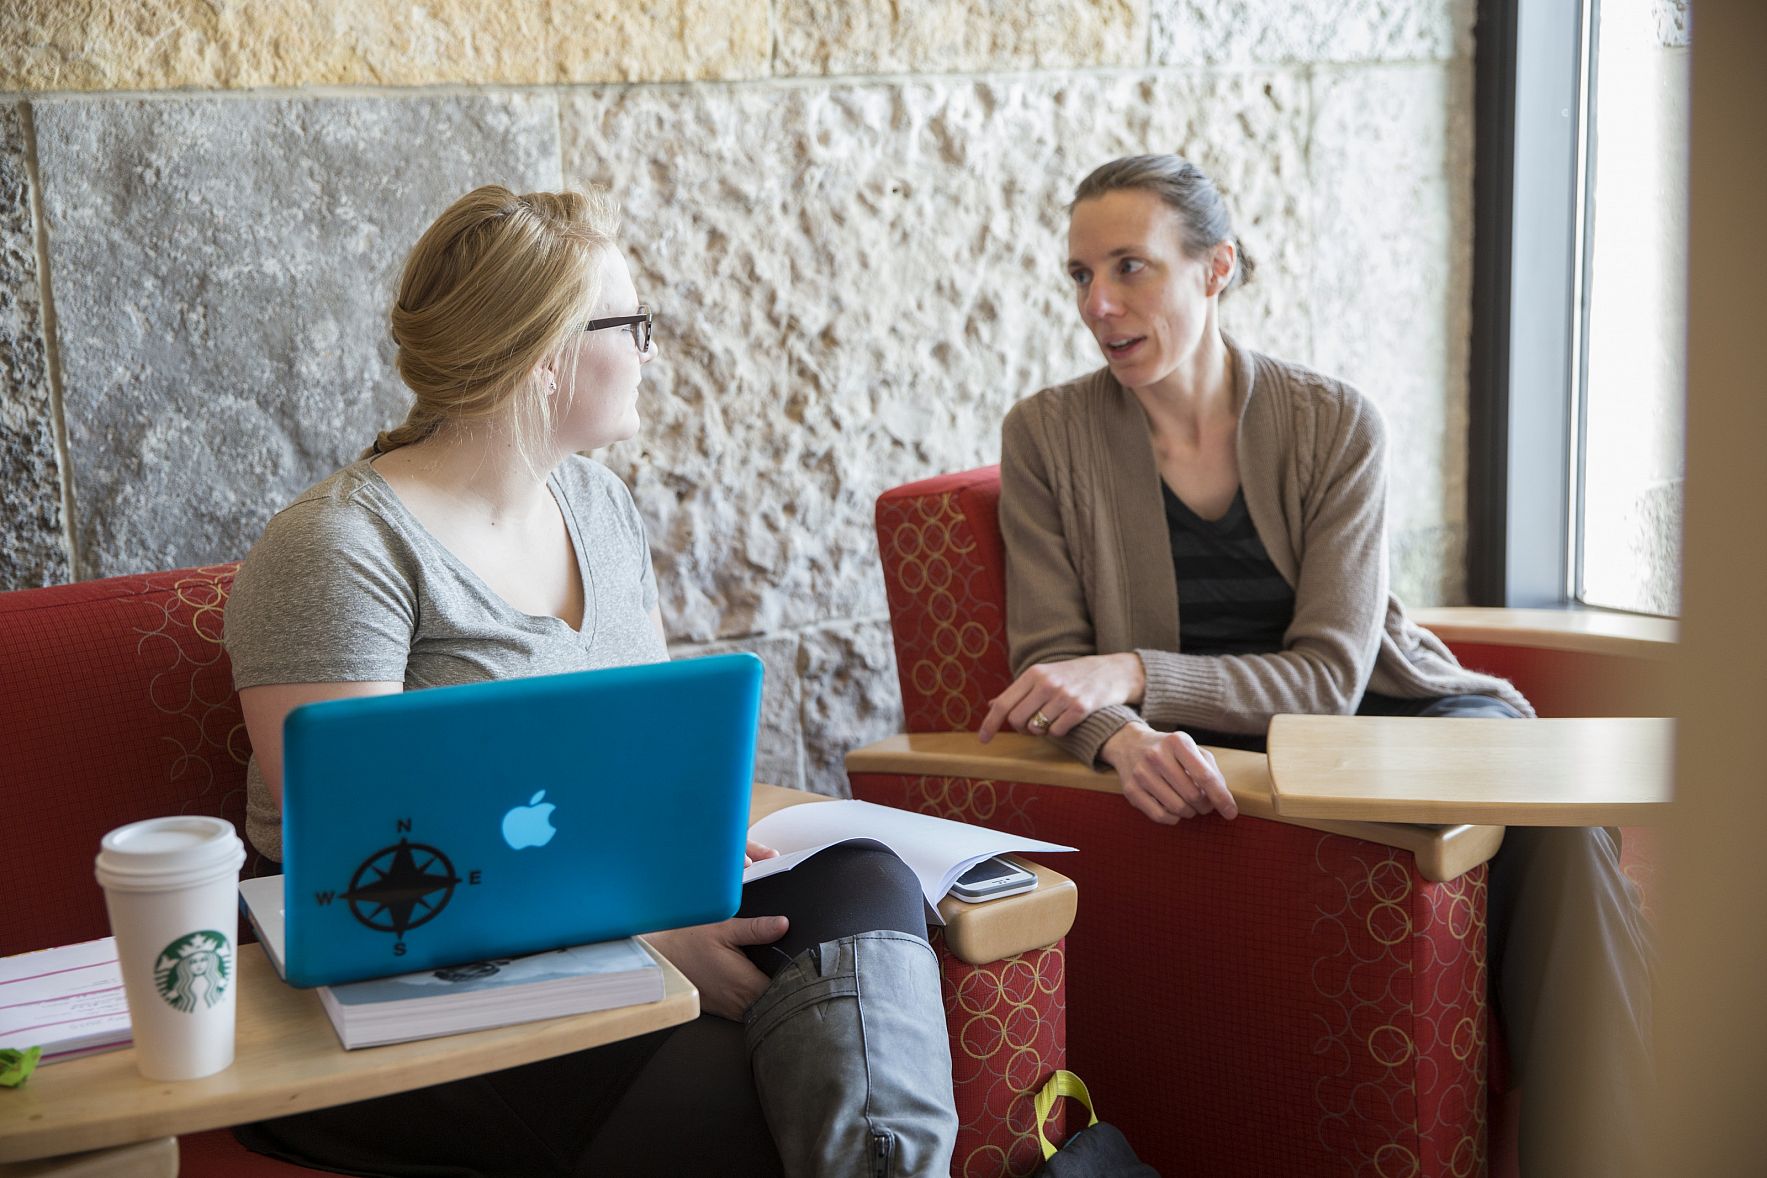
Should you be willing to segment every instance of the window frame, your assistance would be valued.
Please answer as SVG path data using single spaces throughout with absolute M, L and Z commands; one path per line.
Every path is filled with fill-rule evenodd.
M 1469 374 L 1468 597 L 1476 605 L 1581 609 L 1575 597 L 1578 555 L 1582 338 L 1587 217 L 1585 184 L 1591 117 L 1585 75 L 1592 67 L 1596 0 L 1479 0 L 1476 25 L 1473 307 Z

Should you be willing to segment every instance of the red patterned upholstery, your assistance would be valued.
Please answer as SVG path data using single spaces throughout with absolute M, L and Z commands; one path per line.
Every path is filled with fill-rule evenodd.
M 108 935 L 102 896 L 93 877 L 93 859 L 102 834 L 128 821 L 177 812 L 218 815 L 243 828 L 245 762 L 249 751 L 221 640 L 222 612 L 234 565 L 0 594 L 0 748 L 0 787 L 10 831 L 30 831 L 30 838 L 8 838 L 12 892 L 0 913 L 0 955 Z
M 1113 795 L 1019 782 L 857 773 L 853 792 L 867 800 L 1073 843 L 1082 850 L 1061 863 L 1085 902 L 1068 940 L 1069 1067 L 1086 1079 L 1106 1118 L 1119 1126 L 1146 1160 L 1166 1172 L 1220 1175 L 1323 1174 L 1468 1174 L 1482 1157 L 1485 1105 L 1484 867 L 1445 885 L 1423 880 L 1406 852 L 1257 819 L 1204 820 L 1173 829 L 1133 818 Z
M 0 749 L 0 797 L 8 838 L 10 892 L 0 911 L 0 956 L 109 935 L 102 895 L 93 876 L 93 860 L 102 834 L 127 822 L 166 814 L 199 813 L 224 817 L 243 830 L 245 763 L 250 752 L 221 639 L 222 610 L 236 566 L 232 564 L 0 594 Z M 180 1172 L 190 1178 L 282 1178 L 319 1172 L 250 1154 L 223 1129 L 181 1139 Z
M 1102 1110 L 1151 1164 L 1168 1172 L 1210 1174 L 1471 1175 L 1485 1172 L 1487 1030 L 1483 866 L 1446 885 L 1424 880 L 1407 852 L 1271 821 L 1202 819 L 1172 829 L 1147 823 L 1111 794 L 1005 781 L 872 774 L 853 777 L 855 796 L 1073 843 L 1081 852 L 1063 861 L 1086 904 L 1068 939 L 1069 1066 L 1086 1079 Z M 986 468 L 899 487 L 879 499 L 877 521 L 906 715 L 911 732 L 976 728 L 990 697 L 1010 682 L 1004 628 L 1003 547 L 996 519 L 998 468 Z
M 1514 1168 L 1514 1097 L 1490 1105 L 1501 1088 L 1501 1044 L 1489 1031 L 1485 968 L 1485 867 L 1444 885 L 1423 879 L 1406 852 L 1254 818 L 1225 823 L 1211 817 L 1168 829 L 1145 822 L 1111 794 L 971 778 L 862 774 L 852 777 L 855 796 L 1076 844 L 1081 852 L 1062 863 L 1086 902 L 1068 940 L 1070 1064 L 1144 1157 L 1168 1172 L 1234 1174 L 1474 1175 L 1487 1173 L 1487 1107 L 1504 1122 L 1491 1124 L 1489 1162 L 1505 1175 Z M 997 521 L 998 467 L 987 467 L 896 487 L 878 499 L 876 520 L 908 731 L 973 730 L 1010 677 L 1005 634 L 1004 547 Z M 1606 714 L 1638 693 L 1612 689 L 1640 669 L 1622 657 L 1491 644 L 1456 646 L 1463 663 L 1513 679 L 1545 715 Z M 1626 829 L 1622 865 L 1652 895 L 1657 861 L 1653 831 Z
M 997 466 L 928 479 L 884 494 L 877 503 L 876 519 L 907 728 L 911 733 L 975 729 L 987 711 L 987 700 L 1011 683 L 1005 636 L 1004 546 L 997 519 L 999 482 Z
M 243 830 L 245 769 L 249 748 L 221 639 L 222 611 L 236 565 L 221 565 L 0 594 L 0 808 L 7 837 L 10 890 L 0 910 L 0 956 L 103 936 L 109 929 L 92 862 L 103 833 L 130 821 L 177 812 L 223 816 Z M 1066 1062 L 1062 944 L 978 967 L 952 957 L 939 937 L 961 1119 L 957 1172 L 968 1175 L 1026 1174 L 1039 1159 L 1028 1099 L 1016 1099 Z M 182 1174 L 195 1178 L 318 1173 L 249 1154 L 225 1130 L 186 1137 L 181 1143 Z
M 1065 942 L 981 966 L 968 965 L 951 955 L 937 932 L 933 940 L 942 960 L 943 992 L 952 1039 L 954 1086 L 961 1129 L 951 1170 L 959 1178 L 1030 1175 L 1042 1162 L 1032 1098 L 1053 1072 L 1066 1066 Z M 1045 1128 L 1052 1141 L 1060 1141 L 1065 1111 L 1058 1104 Z

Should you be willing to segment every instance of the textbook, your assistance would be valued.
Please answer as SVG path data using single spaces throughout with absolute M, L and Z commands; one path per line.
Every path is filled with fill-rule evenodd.
M 113 936 L 96 940 L 0 958 L 0 1047 L 22 1051 L 33 1046 L 41 1047 L 43 1064 L 131 1045 L 132 1033 Z
M 322 1004 L 346 1050 L 374 1046 L 657 1001 L 665 997 L 662 968 L 633 937 L 625 939 L 317 988 Z M 270 876 L 240 881 L 241 903 L 279 976 L 283 973 L 283 877 Z
M 936 907 L 963 871 L 993 856 L 1011 852 L 1072 852 L 1074 847 L 1007 834 L 979 826 L 856 800 L 840 800 L 785 806 L 750 826 L 749 839 L 780 851 L 779 857 L 756 861 L 744 871 L 744 884 L 792 869 L 821 851 L 845 841 L 872 840 L 892 850 L 918 876 L 932 923 L 943 924 Z

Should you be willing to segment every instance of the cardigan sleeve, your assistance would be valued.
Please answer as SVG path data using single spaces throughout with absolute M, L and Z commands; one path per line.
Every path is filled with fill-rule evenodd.
M 1340 385 L 1329 401 L 1315 405 L 1311 437 L 1292 438 L 1289 444 L 1312 449 L 1302 461 L 1311 478 L 1299 497 L 1299 519 L 1287 521 L 1294 556 L 1295 612 L 1280 652 L 1252 655 L 1189 655 L 1170 651 L 1140 650 L 1148 679 L 1143 711 L 1151 725 L 1161 729 L 1194 726 L 1226 732 L 1262 734 L 1277 713 L 1348 714 L 1356 709 L 1378 656 L 1388 602 L 1385 524 L 1386 496 L 1385 430 L 1377 409 L 1353 390 Z M 1272 478 L 1287 455 L 1258 454 L 1263 477 Z
M 999 517 L 1006 550 L 1007 622 L 1011 668 L 1015 677 L 1035 664 L 1065 660 L 1097 653 L 1095 633 L 1080 576 L 1063 529 L 1061 508 L 1049 477 L 1050 456 L 1046 431 L 1038 419 L 1037 398 L 1015 405 L 1003 425 Z M 1094 764 L 1105 741 L 1138 715 L 1126 705 L 1113 705 L 1097 710 L 1063 736 L 1047 738 L 1083 763 Z

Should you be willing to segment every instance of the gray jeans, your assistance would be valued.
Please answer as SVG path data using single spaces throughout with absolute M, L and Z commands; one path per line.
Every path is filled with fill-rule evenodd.
M 250 1149 L 309 1167 L 385 1178 L 659 1178 L 714 1172 L 724 1178 L 776 1178 L 779 1174 L 908 1175 L 947 1173 L 956 1127 L 948 1038 L 935 955 L 925 939 L 924 904 L 917 879 L 892 853 L 874 844 L 836 847 L 792 870 L 745 887 L 743 912 L 789 916 L 788 950 L 805 937 L 810 947 L 787 957 L 757 950 L 752 957 L 773 980 L 743 1025 L 707 1015 L 685 1026 L 574 1054 L 374 1100 L 243 1126 L 234 1132 Z
M 746 1031 L 757 1093 L 787 1174 L 794 1178 L 852 1175 L 857 1178 L 924 1178 L 948 1175 L 957 1132 L 948 1032 L 944 1021 L 937 957 L 924 938 L 901 932 L 877 931 L 846 937 L 807 949 L 779 972 L 763 997 L 747 1012 Z

